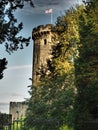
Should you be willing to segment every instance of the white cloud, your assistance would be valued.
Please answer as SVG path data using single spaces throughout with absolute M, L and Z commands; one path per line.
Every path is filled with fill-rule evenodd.
M 22 65 L 20 66 L 14 66 L 8 67 L 7 71 L 8 70 L 13 70 L 26 69 L 32 69 L 32 65 Z
M 8 113 L 9 115 L 9 104 L 7 103 L 0 103 L 0 112 L 4 113 Z
M 5 106 L 10 104 L 6 102 L 0 102 L 0 107 Z

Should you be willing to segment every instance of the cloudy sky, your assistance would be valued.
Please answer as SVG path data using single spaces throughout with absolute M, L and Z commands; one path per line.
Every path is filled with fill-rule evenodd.
M 27 98 L 29 97 L 28 90 L 30 90 L 26 87 L 31 84 L 31 81 L 28 79 L 32 77 L 32 67 L 33 49 L 33 42 L 31 39 L 31 43 L 28 48 L 26 48 L 20 51 L 20 50 L 16 52 L 11 55 L 8 55 L 6 51 L 5 53 L 5 48 L 0 45 L 0 58 L 6 57 L 8 60 L 8 64 L 7 68 L 4 72 L 4 77 L 1 81 L 0 79 L 0 111 L 3 112 L 9 113 L 9 102 L 12 101 L 24 101 L 26 97 Z M 24 24 L 24 29 L 19 34 L 27 37 L 32 36 L 32 29 L 37 26 L 43 24 L 49 24 L 50 22 L 50 14 L 45 14 L 45 10 L 52 8 L 53 12 L 52 11 L 53 19 L 53 24 L 55 24 L 56 20 L 57 17 L 65 13 L 64 12 L 64 11 L 73 6 L 75 6 L 76 3 L 80 4 L 82 0 L 31 0 L 34 2 L 35 8 L 30 7 L 29 2 L 27 5 L 27 2 L 22 10 L 17 10 L 15 14 L 15 15 L 20 23 L 22 21 Z

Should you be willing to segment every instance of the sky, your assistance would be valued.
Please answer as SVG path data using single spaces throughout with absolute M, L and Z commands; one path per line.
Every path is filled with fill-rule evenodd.
M 17 102 L 26 101 L 24 100 L 30 97 L 29 92 L 28 94 L 29 89 L 27 86 L 31 85 L 31 81 L 28 79 L 32 77 L 32 71 L 33 53 L 33 40 L 31 39 L 29 47 L 25 47 L 23 50 L 19 50 L 10 55 L 6 52 L 5 53 L 5 49 L 1 44 L 0 47 L 0 58 L 6 57 L 8 61 L 7 69 L 4 72 L 4 77 L 1 81 L 0 79 L 0 112 L 5 113 L 9 113 L 9 103 L 12 102 Z M 18 9 L 15 13 L 16 19 L 17 17 L 18 22 L 23 22 L 24 26 L 23 30 L 20 33 L 20 35 L 27 37 L 31 36 L 32 38 L 32 32 L 33 28 L 39 26 L 39 25 L 43 25 L 50 24 L 51 20 L 50 14 L 45 14 L 45 10 L 50 9 L 50 7 L 53 11 L 52 12 L 52 24 L 55 24 L 56 22 L 57 17 L 63 15 L 65 11 L 71 7 L 76 5 L 77 4 L 81 4 L 81 1 L 83 0 L 32 0 L 34 3 L 35 8 L 31 7 L 30 6 L 27 2 L 22 10 Z

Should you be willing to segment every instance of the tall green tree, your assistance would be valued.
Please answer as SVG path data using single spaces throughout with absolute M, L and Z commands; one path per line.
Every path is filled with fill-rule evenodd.
M 49 130 L 53 129 L 55 130 L 59 130 L 61 126 L 65 125 L 65 124 L 71 127 L 73 122 L 73 108 L 75 92 L 74 91 L 74 84 L 71 86 L 68 85 L 70 84 L 69 82 L 71 82 L 71 85 L 73 81 L 69 81 L 69 78 L 63 75 L 63 77 L 61 76 L 59 76 L 54 79 L 50 78 L 50 83 L 48 79 L 41 81 L 41 84 L 38 86 L 33 86 L 32 91 L 32 95 L 30 99 L 29 100 L 28 104 L 28 108 L 25 121 L 25 128 L 28 129 L 33 128 L 36 130 Z M 66 83 L 64 85 L 65 79 L 66 77 L 66 82 L 68 81 L 68 83 Z M 71 80 L 73 80 L 72 78 Z
M 95 120 L 98 118 L 97 114 L 98 114 L 98 106 L 97 102 L 98 96 L 98 57 L 98 18 L 97 14 L 98 12 L 98 2 L 97 0 L 93 0 L 90 2 L 86 2 L 85 4 L 85 8 L 83 12 L 79 17 L 79 30 L 80 40 L 78 48 L 79 53 L 79 57 L 76 59 L 75 64 L 76 85 L 77 89 L 77 95 L 75 105 L 75 130 L 84 130 L 87 125 L 85 122 L 89 122 L 90 121 Z M 97 128 L 96 126 L 95 128 Z
M 74 17 L 73 16 L 73 9 L 69 10 L 71 11 L 66 12 L 66 15 L 58 18 L 57 21 L 56 25 L 53 29 L 58 35 L 59 43 L 54 45 L 53 47 L 52 54 L 52 58 L 51 60 L 47 60 L 47 67 L 40 70 L 40 83 L 37 84 L 37 86 L 32 86 L 31 89 L 31 97 L 29 101 L 29 106 L 27 112 L 27 116 L 25 121 L 26 127 L 27 129 L 35 127 L 35 130 L 50 130 L 52 129 L 57 130 L 61 129 L 59 128 L 65 124 L 66 124 L 71 127 L 73 124 L 73 107 L 76 91 L 75 86 L 74 63 L 74 59 L 77 55 L 77 44 L 75 43 L 79 42 L 78 28 L 77 23 Z

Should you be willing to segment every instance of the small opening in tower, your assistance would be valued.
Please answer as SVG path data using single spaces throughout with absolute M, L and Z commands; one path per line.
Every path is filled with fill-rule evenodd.
M 48 44 L 47 43 L 47 39 L 44 39 L 44 45 Z

